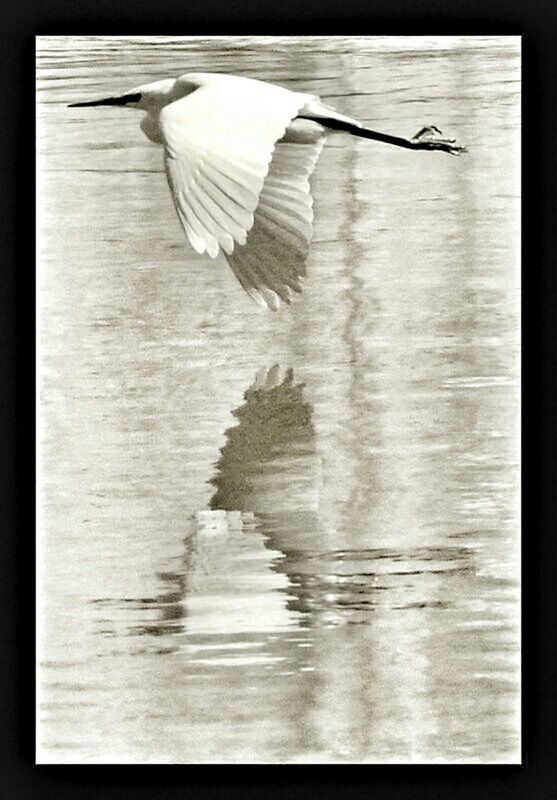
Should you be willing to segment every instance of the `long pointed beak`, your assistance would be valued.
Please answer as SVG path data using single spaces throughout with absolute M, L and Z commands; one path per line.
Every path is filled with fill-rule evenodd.
M 104 99 L 69 104 L 68 107 L 81 107 L 104 106 L 119 106 L 137 102 L 141 99 L 141 93 L 131 93 L 133 94 L 128 94 L 118 97 L 112 97 Z

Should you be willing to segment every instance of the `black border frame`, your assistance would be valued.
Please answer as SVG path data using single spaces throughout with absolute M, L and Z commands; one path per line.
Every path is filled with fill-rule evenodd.
M 4 390 L 0 430 L 3 530 L 9 533 L 0 543 L 0 612 L 4 612 L 0 633 L 3 672 L 0 687 L 0 782 L 13 798 L 120 797 L 236 796 L 241 797 L 291 795 L 304 798 L 330 791 L 332 796 L 427 797 L 513 796 L 550 797 L 555 775 L 552 735 L 556 720 L 553 678 L 557 611 L 552 599 L 557 563 L 551 523 L 555 520 L 552 485 L 555 384 L 551 380 L 551 362 L 557 339 L 557 316 L 553 311 L 555 278 L 549 256 L 557 238 L 550 193 L 555 190 L 549 124 L 543 133 L 542 119 L 548 124 L 557 104 L 553 85 L 551 24 L 557 17 L 550 2 L 510 3 L 499 0 L 450 4 L 442 0 L 343 0 L 285 0 L 280 4 L 251 4 L 242 0 L 204 0 L 125 3 L 121 0 L 55 1 L 38 6 L 22 0 L 10 8 L 3 29 L 0 94 L 2 114 L 0 164 L 4 192 L 0 192 L 0 221 L 6 265 L 0 295 L 0 364 Z M 257 765 L 243 771 L 241 766 L 187 765 L 161 766 L 34 766 L 35 593 L 32 545 L 34 527 L 35 407 L 35 316 L 33 209 L 34 97 L 34 36 L 53 34 L 283 35 L 290 34 L 419 35 L 523 35 L 523 424 L 523 766 L 429 766 Z

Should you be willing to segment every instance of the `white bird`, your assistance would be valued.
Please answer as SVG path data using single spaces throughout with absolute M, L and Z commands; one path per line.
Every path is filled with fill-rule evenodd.
M 340 131 L 406 148 L 421 150 L 439 150 L 454 154 L 465 151 L 454 140 L 441 138 L 441 131 L 434 126 L 424 127 L 410 140 L 366 129 L 362 123 L 325 106 L 316 95 L 293 91 L 267 82 L 224 74 L 190 73 L 137 87 L 118 97 L 74 103 L 69 107 L 123 106 L 147 111 L 140 128 L 151 141 L 163 145 L 166 174 L 178 215 L 189 241 L 198 254 L 207 253 L 213 260 L 222 250 L 241 285 L 257 302 L 276 310 L 282 301 L 290 303 L 294 293 L 301 293 L 312 230 L 313 211 L 309 180 L 329 131 Z

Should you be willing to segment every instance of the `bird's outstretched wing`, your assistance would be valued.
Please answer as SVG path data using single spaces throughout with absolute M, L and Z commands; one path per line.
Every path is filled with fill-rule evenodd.
M 325 133 L 320 125 L 307 121 L 295 120 L 287 130 L 285 137 L 276 145 L 268 173 L 261 191 L 254 217 L 254 225 L 248 233 L 246 244 L 235 247 L 233 253 L 226 256 L 231 267 L 244 289 L 258 302 L 277 311 L 281 300 L 290 304 L 293 293 L 302 291 L 302 280 L 306 273 L 306 262 L 312 233 L 313 205 L 310 191 L 309 178 L 323 148 Z
M 194 249 L 215 258 L 220 248 L 231 255 L 236 244 L 245 246 L 248 234 L 254 223 L 254 215 L 276 142 L 282 138 L 288 125 L 312 96 L 293 92 L 280 87 L 253 80 L 228 76 L 201 76 L 199 88 L 189 95 L 164 107 L 160 114 L 160 124 L 165 150 L 165 163 L 168 180 L 180 220 Z

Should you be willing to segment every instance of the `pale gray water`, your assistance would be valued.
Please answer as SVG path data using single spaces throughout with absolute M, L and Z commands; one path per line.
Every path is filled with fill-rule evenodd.
M 519 761 L 519 710 L 519 40 L 166 40 L 90 38 L 40 40 L 38 65 L 40 442 L 38 758 L 45 762 L 349 761 Z M 139 131 L 140 114 L 120 108 L 67 109 L 70 102 L 121 93 L 142 82 L 190 71 L 225 71 L 265 79 L 320 94 L 339 109 L 385 132 L 411 136 L 422 124 L 434 122 L 470 149 L 466 156 L 411 152 L 342 135 L 330 137 L 314 175 L 315 228 L 305 292 L 294 305 L 275 314 L 262 312 L 243 292 L 225 263 L 194 256 L 179 226 L 163 172 L 161 152 Z

